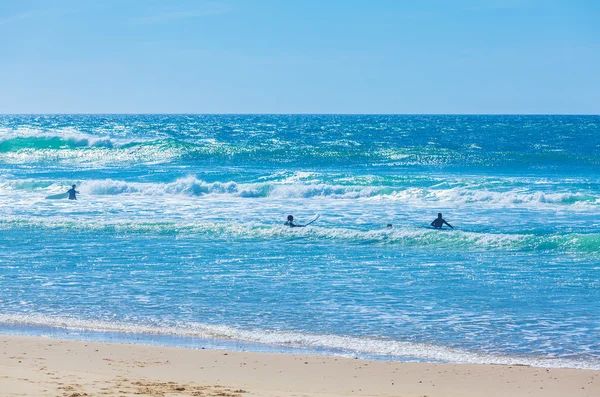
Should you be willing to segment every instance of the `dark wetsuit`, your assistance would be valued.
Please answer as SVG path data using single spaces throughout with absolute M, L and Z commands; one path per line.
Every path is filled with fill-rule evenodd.
M 442 218 L 436 218 L 430 225 L 436 228 L 443 228 L 441 227 L 445 224 L 449 226 L 450 228 L 454 228 L 451 225 Z
M 76 188 L 70 188 L 67 193 L 69 194 L 68 199 L 71 200 L 77 200 L 76 196 L 77 195 L 75 194 L 80 193 L 74 189 Z
M 286 221 L 285 224 L 285 226 L 294 227 L 303 227 L 306 225 L 297 225 L 292 222 L 294 221 Z

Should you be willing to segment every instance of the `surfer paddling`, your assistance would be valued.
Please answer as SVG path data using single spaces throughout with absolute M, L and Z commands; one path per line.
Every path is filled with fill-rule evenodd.
M 76 186 L 74 183 L 71 188 L 67 191 L 69 200 L 77 200 L 77 199 L 76 195 L 80 193 L 77 191 L 76 190 Z
M 285 223 L 285 226 L 294 227 L 305 227 L 305 225 L 301 225 L 297 224 L 294 223 L 294 218 L 292 215 L 288 215 L 287 220 Z
M 294 223 L 294 218 L 292 215 L 288 215 L 287 220 L 285 223 L 285 226 L 294 227 L 303 227 L 307 226 L 312 223 L 320 217 L 320 216 L 321 215 L 317 214 L 307 222 L 305 223 L 307 224 L 298 224 Z
M 444 224 L 445 224 L 451 228 L 452 230 L 453 228 L 447 221 L 443 219 L 442 214 L 443 213 L 438 213 L 438 217 L 433 221 L 431 222 L 431 226 L 435 228 L 441 229 Z

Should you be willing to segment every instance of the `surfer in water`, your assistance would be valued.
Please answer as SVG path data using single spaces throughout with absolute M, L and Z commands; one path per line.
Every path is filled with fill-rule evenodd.
M 303 227 L 306 225 L 302 225 L 296 224 L 294 222 L 294 218 L 292 215 L 288 215 L 287 220 L 285 223 L 286 226 L 293 227 Z
M 431 222 L 431 226 L 432 226 L 435 228 L 441 229 L 444 224 L 445 224 L 451 228 L 452 230 L 453 228 L 447 221 L 443 219 L 442 214 L 443 213 L 438 213 L 438 218 Z
M 68 195 L 68 199 L 71 200 L 77 200 L 76 195 L 77 194 L 80 192 L 76 191 L 76 186 L 74 183 L 71 188 L 67 191 Z

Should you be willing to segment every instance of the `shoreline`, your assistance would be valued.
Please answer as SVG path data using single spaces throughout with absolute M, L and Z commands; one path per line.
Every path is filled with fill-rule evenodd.
M 0 336 L 31 337 L 41 337 L 69 341 L 78 341 L 92 343 L 110 343 L 187 349 L 296 355 L 329 356 L 385 362 L 474 365 L 527 366 L 538 368 L 563 369 L 575 369 L 600 371 L 600 363 L 562 358 L 540 358 L 523 356 L 494 355 L 487 353 L 476 353 L 438 346 L 405 342 L 393 342 L 391 347 L 386 341 L 339 336 L 334 337 L 335 343 L 331 341 L 327 344 L 310 344 L 323 335 L 286 334 L 286 339 L 271 343 L 260 340 L 247 339 L 233 336 L 228 337 L 221 332 L 206 332 L 202 334 L 170 332 L 144 332 L 144 328 L 136 331 L 124 331 L 117 327 L 111 329 L 75 328 L 52 325 L 12 323 L 0 323 Z M 375 349 L 372 345 L 366 350 L 361 349 L 365 343 L 369 345 L 373 343 L 384 343 L 387 350 L 382 350 L 382 345 Z M 300 344 L 304 336 L 306 344 Z
M 190 349 L 129 344 L 64 340 L 43 337 L 0 335 L 0 388 L 4 396 L 63 396 L 68 397 L 91 396 L 248 396 L 290 396 L 299 395 L 340 396 L 352 395 L 367 396 L 591 396 L 600 395 L 600 371 L 595 370 L 539 368 L 517 365 L 410 363 L 353 359 L 336 356 Z

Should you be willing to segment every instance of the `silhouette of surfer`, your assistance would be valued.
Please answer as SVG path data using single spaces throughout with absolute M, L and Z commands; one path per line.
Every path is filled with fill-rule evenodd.
M 76 186 L 77 185 L 73 184 L 71 190 L 70 188 L 67 192 L 69 196 L 68 197 L 69 200 L 77 200 L 76 194 L 80 194 L 78 193 L 80 192 L 76 191 Z
M 441 229 L 444 224 L 445 224 L 451 228 L 452 230 L 453 228 L 447 221 L 442 218 L 442 213 L 438 213 L 438 217 L 433 221 L 431 222 L 431 226 L 433 226 L 435 228 Z
M 286 226 L 293 227 L 305 227 L 305 225 L 303 225 L 295 224 L 293 220 L 294 220 L 294 217 L 292 215 L 288 215 L 287 220 L 285 223 Z

